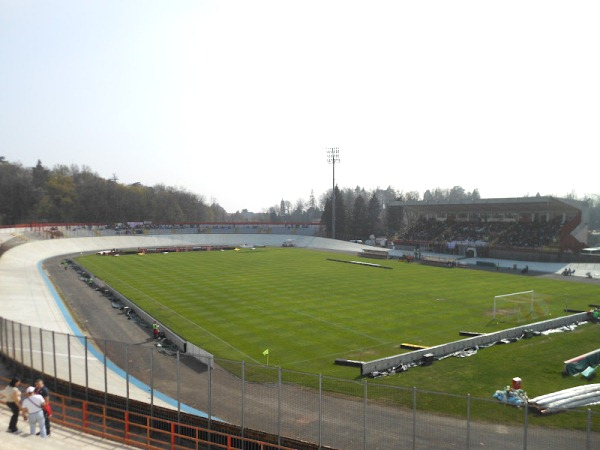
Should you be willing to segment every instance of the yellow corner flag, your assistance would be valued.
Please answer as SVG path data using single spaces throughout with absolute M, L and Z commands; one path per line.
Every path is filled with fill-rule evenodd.
M 265 356 L 269 355 L 269 350 L 268 348 L 263 351 L 263 355 Z

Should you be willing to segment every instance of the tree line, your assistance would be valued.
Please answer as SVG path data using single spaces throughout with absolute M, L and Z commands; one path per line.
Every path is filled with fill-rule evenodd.
M 207 202 L 203 196 L 183 189 L 164 185 L 146 186 L 139 183 L 127 184 L 120 183 L 116 175 L 109 179 L 102 178 L 89 167 L 73 165 L 57 165 L 50 169 L 39 160 L 34 167 L 24 167 L 20 162 L 10 162 L 0 155 L 0 225 L 10 225 L 28 223 L 95 223 L 106 224 L 143 221 L 157 223 L 242 222 L 321 222 L 325 234 L 329 234 L 331 225 L 331 190 L 317 199 L 312 192 L 308 200 L 299 199 L 294 204 L 282 199 L 280 203 L 260 213 L 245 211 L 229 213 L 216 202 Z M 418 192 L 399 193 L 391 187 L 369 191 L 358 186 L 353 189 L 336 189 L 336 230 L 340 238 L 364 239 L 371 235 L 387 234 L 400 226 L 400 218 L 386 207 L 391 200 L 419 200 Z M 437 189 L 428 196 L 460 196 L 470 195 L 459 187 L 449 191 Z
M 332 189 L 316 198 L 312 192 L 307 200 L 299 199 L 294 203 L 283 199 L 277 204 L 257 213 L 246 211 L 228 212 L 215 201 L 207 202 L 203 196 L 183 189 L 163 185 L 147 186 L 137 183 L 127 185 L 120 182 L 115 175 L 109 179 L 102 178 L 89 167 L 58 165 L 49 170 L 39 159 L 34 167 L 24 167 L 21 163 L 8 161 L 0 155 L 0 226 L 29 223 L 91 223 L 108 224 L 145 221 L 156 223 L 260 222 L 267 223 L 320 223 L 323 236 L 332 236 Z M 368 190 L 358 186 L 354 188 L 335 187 L 336 238 L 365 240 L 372 236 L 392 236 L 400 233 L 411 224 L 411 217 L 400 208 L 389 208 L 391 201 L 456 201 L 481 199 L 478 190 L 469 192 L 458 185 L 450 189 L 435 188 L 424 192 L 422 197 L 416 190 L 403 192 L 392 188 Z M 600 207 L 597 199 L 587 199 L 591 207 L 591 226 L 600 222 Z
M 390 207 L 390 203 L 396 201 L 444 201 L 475 200 L 480 198 L 477 190 L 469 192 L 459 186 L 448 189 L 438 188 L 426 191 L 421 199 L 419 192 L 415 191 L 400 192 L 390 186 L 386 189 L 377 189 L 369 191 L 359 187 L 352 189 L 339 189 L 336 185 L 334 202 L 330 191 L 322 198 L 323 210 L 321 222 L 326 236 L 331 237 L 332 233 L 333 206 L 335 202 L 335 238 L 340 239 L 358 239 L 363 240 L 381 236 L 394 236 L 400 234 L 413 223 L 414 219 L 404 208 Z
M 157 223 L 214 222 L 227 220 L 226 211 L 217 203 L 208 204 L 202 196 L 189 192 L 160 184 L 150 187 L 136 183 L 129 185 L 119 183 L 117 178 L 104 179 L 87 167 L 58 165 L 50 170 L 38 160 L 36 166 L 31 168 L 24 167 L 19 163 L 10 163 L 0 156 L 0 225 L 10 225 L 28 223 L 95 223 L 106 224 L 148 220 Z

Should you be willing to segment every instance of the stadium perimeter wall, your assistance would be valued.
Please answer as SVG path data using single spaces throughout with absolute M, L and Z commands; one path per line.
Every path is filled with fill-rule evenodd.
M 500 247 L 489 247 L 487 257 L 491 258 L 511 260 L 544 262 L 553 263 L 566 263 L 587 262 L 586 260 L 576 253 L 572 253 L 552 251 L 546 251 L 534 249 L 529 249 L 525 248 L 521 249 Z M 597 262 L 591 260 L 588 262 Z M 600 261 L 599 257 L 596 261 Z
M 169 341 L 176 345 L 179 351 L 193 357 L 211 368 L 214 368 L 214 356 L 205 350 L 187 341 L 163 325 L 161 325 L 161 331 Z M 159 318 L 151 316 L 115 289 L 107 285 L 93 274 L 90 274 L 94 276 L 96 284 L 110 289 L 123 305 L 127 306 L 136 312 L 147 324 L 151 324 L 155 320 L 161 322 Z
M 181 338 L 181 337 L 163 325 L 161 325 L 161 331 L 169 341 L 176 345 L 179 351 L 195 358 L 213 369 L 214 366 L 214 356 L 210 353 Z M 108 288 L 123 305 L 128 307 L 132 310 L 148 324 L 150 324 L 155 320 L 160 322 L 159 318 L 151 316 L 115 289 L 106 284 L 92 273 L 88 272 L 94 277 L 94 283 L 102 288 Z

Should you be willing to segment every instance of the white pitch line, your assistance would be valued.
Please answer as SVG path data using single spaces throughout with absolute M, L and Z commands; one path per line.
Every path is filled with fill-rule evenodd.
M 342 330 L 361 336 L 371 339 L 382 344 L 386 344 L 390 342 L 384 341 L 374 337 L 367 334 L 358 332 L 348 327 L 341 326 L 338 324 L 328 321 L 322 319 L 300 311 L 293 311 L 299 315 L 303 315 L 312 319 L 313 320 L 321 322 L 335 327 Z

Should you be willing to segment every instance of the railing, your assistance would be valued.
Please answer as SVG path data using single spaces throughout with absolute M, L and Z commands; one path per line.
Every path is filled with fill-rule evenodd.
M 80 431 L 84 433 L 143 449 L 170 449 L 209 448 L 230 450 L 239 449 L 282 450 L 292 450 L 292 448 L 249 438 L 242 437 L 191 425 L 183 425 L 179 423 L 104 405 L 59 394 L 52 392 L 51 403 L 53 414 L 51 418 L 52 423 Z M 8 379 L 0 377 L 7 384 Z
M 160 353 L 156 347 L 85 338 L 41 330 L 4 319 L 0 321 L 0 353 L 22 379 L 32 380 L 42 375 L 52 392 L 54 420 L 95 434 L 146 448 L 206 448 L 209 441 L 214 448 L 274 449 L 287 448 L 311 450 L 319 448 L 356 449 L 474 449 L 531 450 L 567 447 L 571 450 L 591 450 L 600 438 L 600 413 L 591 410 L 571 409 L 552 416 L 536 415 L 527 408 L 519 408 L 501 403 L 491 397 L 485 399 L 386 385 L 375 380 L 345 380 L 317 375 L 283 370 L 277 367 L 216 359 L 214 366 L 198 366 L 195 359 L 178 353 L 172 356 Z M 167 407 L 159 403 L 165 395 L 173 401 Z M 116 381 L 110 374 L 119 367 L 122 372 Z M 135 389 L 143 392 L 147 399 L 136 397 Z

